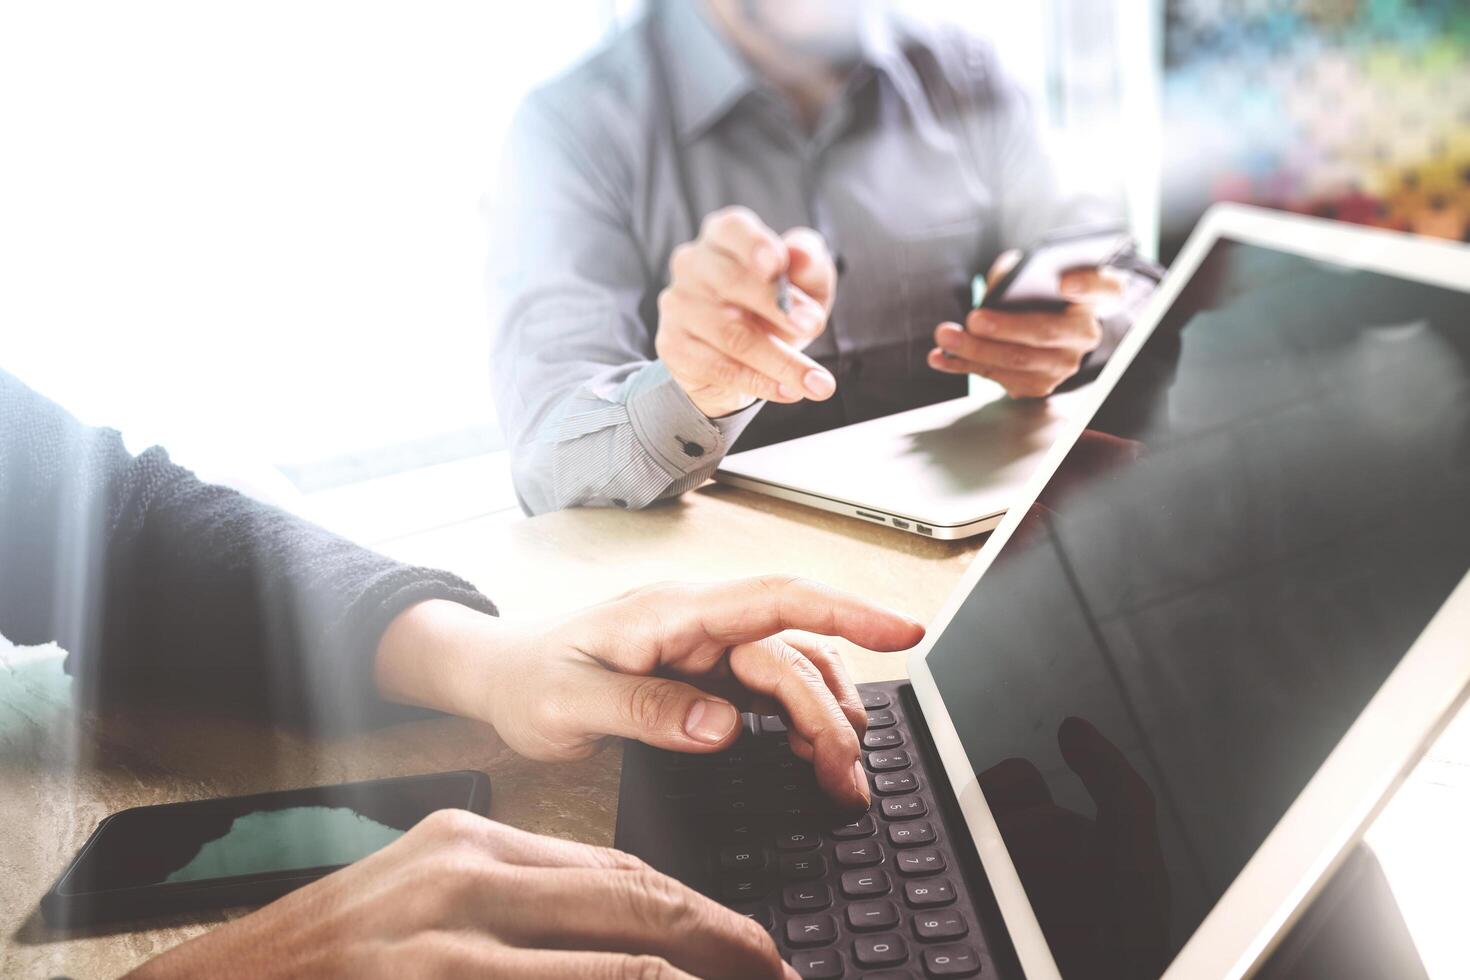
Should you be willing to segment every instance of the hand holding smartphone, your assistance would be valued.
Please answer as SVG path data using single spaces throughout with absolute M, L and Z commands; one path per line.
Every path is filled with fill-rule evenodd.
M 983 309 L 1014 308 L 1055 308 L 1067 305 L 1059 290 L 1062 273 L 1072 269 L 1104 267 L 1130 250 L 1133 241 L 1127 230 L 1115 225 L 1067 230 L 1050 235 L 1026 249 L 1016 263 L 994 284 L 984 288 L 983 279 L 978 282 L 976 292 L 983 292 L 983 298 L 976 305 Z

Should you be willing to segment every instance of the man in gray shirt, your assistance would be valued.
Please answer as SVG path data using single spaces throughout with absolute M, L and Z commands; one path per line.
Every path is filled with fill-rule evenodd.
M 905 24 L 874 0 L 653 0 L 649 14 L 583 63 L 527 98 L 512 128 L 494 221 L 490 279 L 497 326 L 494 367 L 499 418 L 512 443 L 515 483 L 523 505 L 534 513 L 581 505 L 639 508 L 701 484 L 735 442 L 749 448 L 962 396 L 969 372 L 991 377 L 1016 397 L 1044 396 L 1115 343 L 1124 321 L 1100 322 L 1086 298 L 1117 287 L 1097 270 L 1081 270 L 1062 284 L 1079 301 L 1060 313 L 971 312 L 971 280 L 1002 254 L 1055 228 L 1097 218 L 1062 200 L 1022 95 L 1001 75 L 990 49 L 963 34 Z

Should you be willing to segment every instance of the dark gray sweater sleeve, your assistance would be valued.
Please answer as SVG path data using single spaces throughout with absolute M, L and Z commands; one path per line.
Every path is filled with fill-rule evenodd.
M 394 616 L 423 599 L 449 599 L 494 615 L 494 605 L 468 583 L 447 573 L 402 565 L 283 512 L 224 488 L 203 483 L 156 447 L 133 458 L 116 431 L 89 428 L 9 375 L 0 371 L 0 632 L 19 645 L 55 641 L 68 652 L 66 665 L 84 702 L 103 697 L 170 701 L 286 721 L 314 730 L 349 730 L 424 713 L 381 701 L 372 681 L 372 660 L 379 638 Z

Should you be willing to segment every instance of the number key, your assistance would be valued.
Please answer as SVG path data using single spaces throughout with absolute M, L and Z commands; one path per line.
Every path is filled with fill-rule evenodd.
M 894 773 L 880 773 L 876 775 L 874 782 L 876 790 L 881 794 L 891 794 L 911 792 L 918 788 L 918 780 L 916 775 L 912 772 L 903 771 Z
M 909 768 L 912 763 L 910 757 L 904 749 L 890 749 L 870 752 L 867 756 L 868 767 L 875 772 L 882 772 Z
M 962 913 L 952 908 L 937 911 L 920 913 L 914 917 L 914 930 L 920 940 L 954 939 L 963 936 L 968 932 L 968 925 Z
M 903 744 L 904 740 L 902 734 L 895 729 L 870 730 L 865 733 L 862 740 L 864 748 L 871 750 L 894 748 Z
M 867 726 L 869 730 L 882 729 L 892 727 L 898 722 L 896 716 L 891 710 L 882 709 L 867 712 Z
M 926 949 L 923 956 L 925 969 L 930 977 L 972 977 L 980 971 L 981 965 L 978 953 L 973 949 L 964 945 L 954 944 Z
M 889 696 L 884 692 L 877 690 L 870 690 L 862 692 L 861 697 L 862 703 L 865 709 L 872 710 L 887 708 L 891 703 Z
M 936 873 L 945 869 L 947 865 L 943 854 L 933 848 L 922 848 L 900 853 L 895 860 L 900 872 L 907 876 L 915 876 Z
M 885 799 L 881 801 L 882 812 L 886 818 L 894 820 L 908 819 L 922 816 L 927 813 L 927 806 L 922 798 L 914 796 Z
M 925 907 L 950 904 L 955 898 L 953 887 L 946 879 L 933 879 L 935 880 L 911 881 L 905 883 L 905 897 L 910 905 L 916 907 Z
M 902 848 L 931 843 L 935 840 L 935 833 L 931 824 L 926 821 L 921 822 L 894 824 L 889 826 L 887 833 L 889 840 L 894 846 Z

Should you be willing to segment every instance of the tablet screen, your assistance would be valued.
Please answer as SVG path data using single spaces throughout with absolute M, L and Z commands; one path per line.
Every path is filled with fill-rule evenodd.
M 1326 263 L 1267 248 L 1221 240 L 1213 248 L 926 659 L 1064 976 L 1157 977 L 1201 922 L 1470 567 L 1470 295 Z

